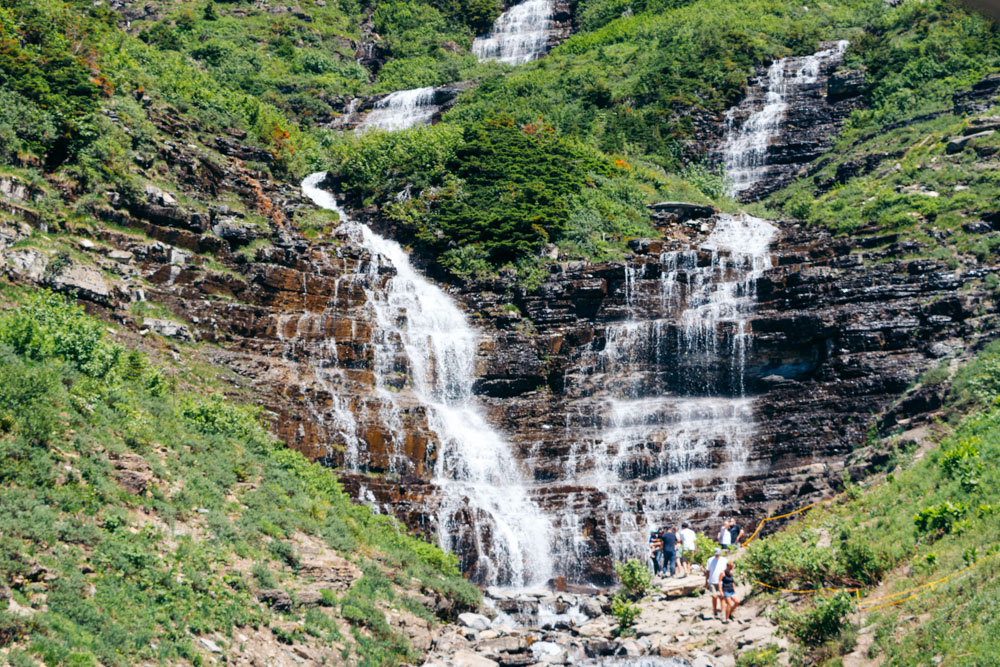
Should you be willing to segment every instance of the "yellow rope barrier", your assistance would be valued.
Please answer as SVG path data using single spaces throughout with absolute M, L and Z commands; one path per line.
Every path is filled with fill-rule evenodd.
M 741 544 L 744 547 L 757 537 L 764 524 L 770 521 L 789 517 L 802 512 L 808 509 L 832 502 L 838 498 L 841 494 L 837 495 L 825 500 L 815 502 L 790 512 L 780 515 L 768 517 L 760 520 L 755 530 L 748 539 Z
M 865 612 L 898 605 L 918 597 L 920 592 L 946 582 L 967 572 L 986 560 L 998 554 L 994 554 L 943 578 L 901 591 L 869 600 L 861 601 L 860 596 L 861 588 L 835 588 L 823 587 L 815 589 L 789 589 L 772 586 L 756 580 L 751 583 L 776 591 L 795 594 L 814 594 L 826 591 L 833 592 L 854 592 L 859 610 Z M 752 535 L 741 544 L 744 548 L 757 537 L 761 529 L 766 522 L 784 518 L 798 514 L 808 509 L 832 502 L 841 494 L 829 499 L 815 502 L 788 513 L 761 519 Z M 911 593 L 907 597 L 896 600 L 894 598 Z M 874 604 L 879 602 L 883 604 Z

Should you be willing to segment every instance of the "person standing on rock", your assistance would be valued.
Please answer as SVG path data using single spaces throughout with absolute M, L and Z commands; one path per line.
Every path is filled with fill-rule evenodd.
M 721 580 L 729 562 L 722 554 L 722 548 L 716 547 L 714 551 L 714 556 L 706 563 L 706 587 L 712 598 L 713 615 L 717 616 L 719 607 L 721 602 L 724 612 L 726 607 L 722 595 Z
M 729 529 L 730 525 L 730 520 L 728 519 L 723 522 L 722 528 L 719 533 L 718 540 L 722 547 L 728 550 L 732 543 L 732 535 Z
M 722 596 L 722 601 L 724 616 L 724 622 L 728 623 L 731 619 L 733 612 L 740 602 L 735 596 L 734 564 L 730 561 L 726 566 L 725 572 L 720 581 L 720 589 Z
M 681 566 L 685 574 L 689 576 L 691 573 L 691 564 L 694 553 L 697 549 L 696 533 L 690 528 L 690 523 L 684 522 L 678 535 L 682 546 L 682 555 Z
M 665 577 L 668 570 L 669 576 L 674 577 L 675 573 L 678 538 L 673 528 L 669 526 L 660 531 L 660 536 L 662 543 L 662 548 L 663 558 L 662 567 Z

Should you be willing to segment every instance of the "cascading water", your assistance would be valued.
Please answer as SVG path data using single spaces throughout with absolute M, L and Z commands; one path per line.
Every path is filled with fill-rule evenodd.
M 399 417 L 402 408 L 399 387 L 405 387 L 425 409 L 429 428 L 437 438 L 436 466 L 433 481 L 439 492 L 437 518 L 439 541 L 444 549 L 455 550 L 461 532 L 471 528 L 477 559 L 477 578 L 484 583 L 517 586 L 544 582 L 551 576 L 553 564 L 550 551 L 552 522 L 532 499 L 510 445 L 487 421 L 474 400 L 472 389 L 479 335 L 448 296 L 414 269 L 401 245 L 374 233 L 365 225 L 351 221 L 338 206 L 334 196 L 318 187 L 326 174 L 317 173 L 303 180 L 302 191 L 318 206 L 338 212 L 345 231 L 372 255 L 365 272 L 354 277 L 363 282 L 374 325 L 372 333 L 373 363 L 378 393 L 383 407 L 380 421 L 401 440 L 403 435 Z M 401 359 L 405 359 L 405 371 L 401 371 Z
M 817 83 L 821 66 L 828 61 L 841 59 L 848 45 L 848 41 L 839 41 L 831 48 L 822 50 L 810 56 L 786 58 L 775 61 L 769 68 L 765 78 L 750 87 L 747 97 L 740 105 L 729 110 L 726 115 L 727 129 L 726 139 L 722 148 L 724 166 L 730 185 L 730 195 L 735 197 L 762 181 L 767 175 L 767 155 L 770 144 L 781 130 L 788 104 L 788 99 L 798 88 Z M 737 118 L 743 116 L 747 107 L 753 110 L 742 124 L 738 125 Z
M 546 52 L 550 38 L 554 29 L 553 14 L 554 9 L 552 0 L 527 0 L 506 10 L 495 22 L 490 33 L 485 37 L 475 39 L 473 43 L 473 53 L 481 60 L 493 60 L 516 65 L 537 59 Z
M 357 132 L 363 132 L 369 129 L 378 129 L 388 131 L 394 131 L 411 127 L 430 124 L 440 109 L 435 103 L 436 89 L 431 86 L 417 89 L 397 91 L 390 94 L 378 101 L 359 126 Z
M 649 530 L 678 519 L 687 510 L 685 496 L 693 485 L 715 481 L 714 502 L 702 510 L 717 512 L 734 502 L 735 480 L 747 473 L 748 444 L 754 432 L 752 399 L 746 396 L 743 379 L 750 336 L 748 322 L 754 308 L 756 282 L 771 263 L 769 245 L 776 229 L 766 221 L 744 215 L 720 215 L 712 232 L 698 249 L 663 253 L 657 263 L 658 281 L 640 276 L 653 264 L 626 267 L 625 300 L 631 317 L 607 327 L 603 345 L 591 351 L 583 381 L 597 390 L 581 400 L 585 403 L 610 393 L 613 397 L 580 409 L 570 418 L 571 428 L 597 433 L 592 442 L 571 453 L 568 474 L 573 483 L 599 491 L 605 499 L 605 531 L 614 561 L 643 554 Z M 564 526 L 580 522 L 563 519 Z

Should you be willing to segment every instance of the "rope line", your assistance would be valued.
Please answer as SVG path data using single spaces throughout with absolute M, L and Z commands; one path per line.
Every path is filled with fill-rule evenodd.
M 814 589 L 790 589 L 773 586 L 757 580 L 752 583 L 774 591 L 795 594 L 814 594 L 824 592 L 854 592 L 859 611 L 866 612 L 898 605 L 917 598 L 921 593 L 938 585 L 949 581 L 969 571 L 983 562 L 1000 554 L 992 554 L 962 569 L 942 578 L 924 584 L 861 602 L 860 595 L 864 588 L 840 588 L 822 587 Z M 758 536 L 763 526 L 766 522 L 784 518 L 798 514 L 807 510 L 836 500 L 840 493 L 833 497 L 826 500 L 815 502 L 788 513 L 761 519 L 752 535 L 741 545 L 745 547 Z M 908 593 L 908 597 L 899 598 Z
M 762 519 L 758 524 L 755 530 L 748 539 L 743 542 L 741 546 L 745 547 L 753 540 L 757 537 L 765 523 L 771 521 L 788 517 L 805 511 L 808 509 L 832 502 L 838 498 L 842 493 L 834 496 L 828 499 L 814 502 L 793 511 L 783 514 Z

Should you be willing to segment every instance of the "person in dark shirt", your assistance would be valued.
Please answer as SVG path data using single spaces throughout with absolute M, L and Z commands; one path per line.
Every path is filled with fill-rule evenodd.
M 731 543 L 730 548 L 738 548 L 744 535 L 742 527 L 737 524 L 736 521 L 731 519 L 730 524 L 728 529 L 731 536 Z
M 663 544 L 662 549 L 663 556 L 662 567 L 665 575 L 668 570 L 671 577 L 675 576 L 676 557 L 678 537 L 673 527 L 667 527 L 661 530 L 660 535 Z
M 733 612 L 740 602 L 735 596 L 734 564 L 731 562 L 727 564 L 725 572 L 720 581 L 720 587 L 723 599 L 722 602 L 724 618 L 723 622 L 728 623 L 731 619 Z
M 659 575 L 661 567 L 662 547 L 662 540 L 658 531 L 655 530 L 651 532 L 649 540 L 650 554 L 650 558 L 652 565 L 653 573 L 654 577 Z

